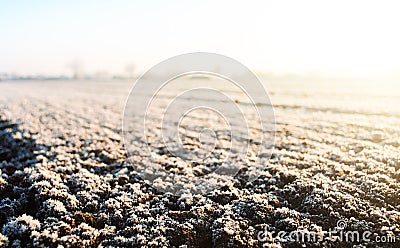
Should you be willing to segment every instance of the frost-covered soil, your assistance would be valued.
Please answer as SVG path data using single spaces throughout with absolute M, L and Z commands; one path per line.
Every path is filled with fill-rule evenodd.
M 359 244 L 374 247 L 400 247 L 400 109 L 400 93 L 392 90 L 385 92 L 369 91 L 367 86 L 350 91 L 347 86 L 323 85 L 310 88 L 276 84 L 269 87 L 276 114 L 276 144 L 271 159 L 257 180 L 250 183 L 235 177 L 230 185 L 203 195 L 186 194 L 179 197 L 158 191 L 145 184 L 127 161 L 121 135 L 121 122 L 123 106 L 131 84 L 126 82 L 0 82 L 0 246 L 21 247 L 58 247 L 114 246 L 125 247 L 177 247 L 184 245 L 191 247 L 283 247 L 317 246 L 346 247 Z M 294 242 L 287 239 L 267 238 L 259 241 L 258 232 L 266 230 L 276 233 L 280 231 L 324 234 L 335 227 L 340 219 L 348 224 L 344 231 L 372 232 L 371 241 L 347 243 L 333 240 Z M 396 243 L 375 243 L 375 235 L 396 237 Z

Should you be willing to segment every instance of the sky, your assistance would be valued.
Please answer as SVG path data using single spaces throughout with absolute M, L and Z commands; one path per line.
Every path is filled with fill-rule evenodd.
M 128 65 L 134 65 L 138 74 L 165 59 L 179 54 L 198 51 L 219 53 L 234 58 L 255 71 L 279 74 L 301 74 L 344 75 L 358 77 L 400 77 L 400 34 L 399 29 L 400 19 L 399 10 L 400 4 L 395 1 L 217 1 L 106 1 L 17 1 L 0 0 L 0 73 L 8 72 L 33 75 L 38 74 L 53 75 L 70 74 L 74 63 L 79 65 L 86 73 L 107 72 L 114 74 L 124 73 Z

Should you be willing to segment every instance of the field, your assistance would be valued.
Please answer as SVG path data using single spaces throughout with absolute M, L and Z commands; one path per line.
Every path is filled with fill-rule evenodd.
M 27 247 L 49 246 L 53 247 L 62 246 L 177 247 L 184 245 L 191 247 L 299 247 L 303 245 L 319 247 L 346 247 L 359 244 L 374 247 L 400 247 L 400 90 L 389 85 L 333 82 L 320 84 L 275 82 L 266 84 L 274 107 L 276 122 L 275 143 L 271 159 L 265 162 L 265 167 L 256 180 L 249 182 L 235 176 L 227 186 L 213 190 L 204 195 L 192 194 L 175 195 L 159 191 L 144 182 L 135 170 L 135 162 L 142 163 L 140 145 L 132 163 L 128 161 L 121 133 L 123 110 L 132 82 L 118 81 L 12 81 L 0 83 L 0 246 Z M 288 236 L 277 238 L 278 231 L 324 236 L 321 240 L 292 241 Z M 336 230 L 336 237 L 341 233 L 358 232 L 360 240 L 340 240 L 327 236 Z M 160 163 L 174 168 L 179 166 L 160 149 L 156 150 Z M 197 123 L 207 122 L 207 115 L 194 117 Z M 367 241 L 360 238 L 367 232 L 371 232 Z M 152 144 L 157 145 L 157 139 L 153 136 Z M 379 242 L 386 238 L 390 242 Z M 274 235 L 259 235 L 269 233 Z

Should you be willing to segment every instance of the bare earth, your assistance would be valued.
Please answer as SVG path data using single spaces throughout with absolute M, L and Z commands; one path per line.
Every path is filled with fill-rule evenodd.
M 400 107 L 400 90 L 363 84 L 351 87 L 346 84 L 272 84 L 268 86 L 276 114 L 276 144 L 271 158 L 257 180 L 249 182 L 238 177 L 232 179 L 232 184 L 203 195 L 186 194 L 179 197 L 159 191 L 144 183 L 135 171 L 135 165 L 128 162 L 121 135 L 122 110 L 132 82 L 53 82 L 0 82 L 0 247 L 99 247 L 177 247 L 184 245 L 191 247 L 349 247 L 357 245 L 373 247 L 400 247 Z M 337 221 L 345 223 L 344 231 L 371 232 L 370 241 L 345 242 L 326 235 L 329 230 L 337 230 Z M 325 235 L 323 240 L 290 241 L 289 237 L 275 238 L 279 231 L 310 233 Z M 158 149 L 160 160 L 174 168 L 174 161 Z M 376 236 L 394 237 L 393 242 L 376 242 Z M 260 231 L 274 232 L 273 236 L 260 239 Z M 197 122 L 207 121 L 207 117 L 197 116 Z M 137 159 L 141 162 L 139 149 Z

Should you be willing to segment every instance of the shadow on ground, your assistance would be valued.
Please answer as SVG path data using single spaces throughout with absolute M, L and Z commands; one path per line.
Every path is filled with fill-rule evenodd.
M 24 170 L 37 164 L 35 151 L 43 147 L 42 145 L 38 145 L 31 135 L 33 134 L 20 128 L 20 125 L 12 122 L 8 120 L 0 119 L 0 231 L 10 219 L 26 214 L 27 215 L 36 216 L 39 206 L 38 202 L 35 199 L 35 194 L 32 189 L 31 184 L 28 179 L 28 175 Z M 21 245 L 23 245 L 23 239 Z

